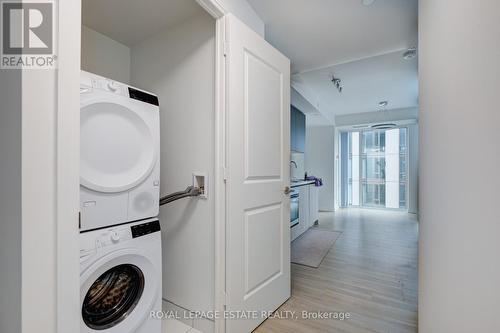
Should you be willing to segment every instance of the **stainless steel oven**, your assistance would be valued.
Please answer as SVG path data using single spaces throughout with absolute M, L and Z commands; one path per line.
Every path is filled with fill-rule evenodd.
M 290 192 L 290 226 L 291 228 L 299 224 L 299 194 L 298 190 L 294 189 L 293 188 Z

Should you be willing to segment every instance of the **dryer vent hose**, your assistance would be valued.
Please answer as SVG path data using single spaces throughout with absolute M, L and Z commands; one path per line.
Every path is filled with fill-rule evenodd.
M 173 193 L 165 196 L 160 199 L 160 206 L 164 205 L 171 202 L 176 201 L 183 198 L 190 197 L 196 197 L 202 194 L 203 194 L 203 188 L 193 187 L 195 186 L 190 186 L 186 188 L 186 190 Z

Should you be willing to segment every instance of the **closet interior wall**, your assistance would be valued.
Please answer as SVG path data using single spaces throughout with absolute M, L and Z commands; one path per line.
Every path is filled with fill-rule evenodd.
M 103 34 L 88 27 L 82 26 L 82 69 L 146 90 L 158 95 L 160 103 L 161 143 L 161 196 L 184 189 L 193 182 L 193 172 L 205 173 L 210 181 L 214 179 L 215 152 L 214 142 L 215 114 L 215 19 L 201 9 L 197 14 L 175 26 L 166 28 L 133 45 L 124 45 Z M 161 207 L 160 218 L 162 229 L 162 244 L 163 272 L 162 276 L 164 309 L 206 311 L 214 310 L 215 263 L 214 252 L 214 215 L 215 211 L 213 187 L 208 186 L 208 198 L 187 198 Z M 214 322 L 201 319 L 187 323 L 207 332 L 214 331 Z

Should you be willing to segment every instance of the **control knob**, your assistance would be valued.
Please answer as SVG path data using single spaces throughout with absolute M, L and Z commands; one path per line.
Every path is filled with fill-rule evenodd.
M 112 242 L 115 243 L 119 242 L 120 240 L 120 236 L 118 232 L 114 231 L 112 232 L 110 237 Z
M 111 81 L 110 80 L 107 84 L 108 89 L 113 92 L 116 92 L 117 91 L 119 87 L 115 82 Z

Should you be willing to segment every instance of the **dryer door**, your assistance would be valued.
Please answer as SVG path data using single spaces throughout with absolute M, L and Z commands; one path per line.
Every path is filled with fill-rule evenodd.
M 146 104 L 127 99 L 126 97 L 109 94 L 98 96 L 96 91 L 96 96 L 83 102 L 81 106 L 81 184 L 94 191 L 112 193 L 126 191 L 143 182 L 149 175 L 154 167 L 157 157 L 155 149 L 157 145 L 150 126 L 141 115 L 137 108 L 150 108 Z
M 81 289 L 81 332 L 88 332 L 103 331 L 107 333 L 114 333 L 133 332 L 147 320 L 151 311 L 158 311 L 162 309 L 154 309 L 156 301 L 160 294 L 158 278 L 161 274 L 146 257 L 130 252 L 119 252 L 103 258 L 87 269 L 81 277 L 82 284 Z

